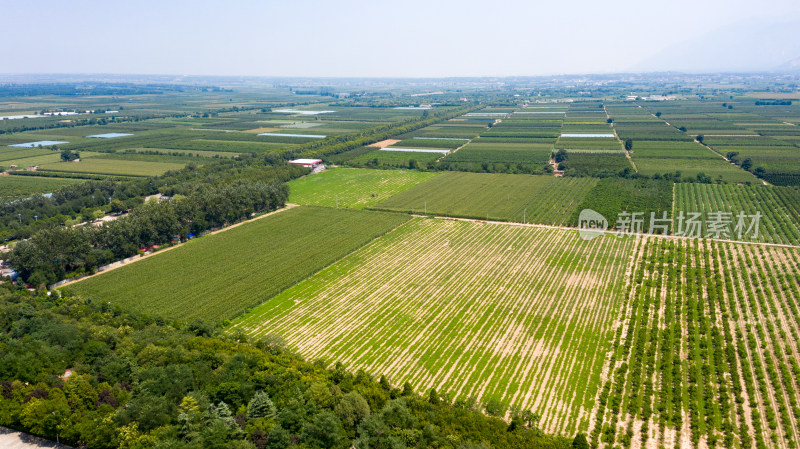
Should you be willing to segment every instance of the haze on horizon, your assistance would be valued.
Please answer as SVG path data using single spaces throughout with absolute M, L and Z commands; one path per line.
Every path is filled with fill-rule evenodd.
M 255 76 L 368 77 L 522 76 L 666 70 L 693 72 L 737 70 L 766 72 L 800 55 L 800 6 L 796 0 L 766 0 L 759 3 L 745 0 L 678 0 L 670 2 L 612 1 L 507 2 L 466 1 L 307 1 L 143 1 L 128 3 L 77 0 L 68 2 L 6 0 L 3 7 L 5 19 L 0 36 L 5 43 L 0 74 L 79 73 Z

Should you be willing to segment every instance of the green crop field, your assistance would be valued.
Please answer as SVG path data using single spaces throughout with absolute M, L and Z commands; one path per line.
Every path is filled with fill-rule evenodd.
M 800 284 L 797 248 L 781 248 L 697 240 L 651 239 L 637 247 L 621 324 L 617 329 L 610 357 L 604 368 L 606 375 L 593 418 L 591 438 L 607 447 L 627 446 L 631 441 L 668 447 L 792 447 L 798 433 L 800 391 L 796 383 L 800 373 L 797 342 L 800 329 Z
M 56 154 L 52 150 L 44 148 L 27 148 L 23 149 L 10 147 L 0 148 L 0 165 L 8 166 L 8 161 L 20 160 L 19 159 L 41 156 L 53 155 Z
M 166 146 L 171 149 L 191 150 L 217 152 L 243 152 L 263 153 L 291 147 L 293 145 L 287 143 L 263 142 L 214 140 L 210 139 L 190 139 L 192 140 L 174 141 L 170 142 Z M 155 141 L 152 145 L 156 147 L 160 144 Z
M 635 141 L 633 144 L 633 152 L 632 156 L 635 160 L 641 158 L 676 158 L 699 159 L 719 159 L 719 155 L 696 142 L 674 141 Z
M 393 195 L 438 175 L 437 174 L 414 171 L 400 170 L 377 170 L 346 168 L 333 168 L 317 174 L 310 175 L 294 180 L 289 183 L 291 195 L 289 201 L 297 204 L 360 209 L 377 204 Z
M 468 140 L 431 139 L 429 138 L 412 138 L 410 139 L 403 140 L 391 146 L 391 147 L 410 148 L 452 149 L 455 149 L 466 144 Z
M 307 358 L 341 361 L 348 369 L 382 373 L 396 386 L 408 381 L 420 392 L 432 388 L 456 398 L 492 399 L 541 413 L 543 429 L 569 433 L 588 430 L 615 321 L 623 295 L 625 267 L 629 266 L 633 240 L 607 237 L 585 242 L 573 231 L 431 219 L 415 219 L 235 320 L 228 331 L 245 333 L 255 338 L 269 334 L 282 335 L 292 348 Z
M 686 214 L 693 212 L 702 212 L 704 221 L 709 219 L 709 213 L 726 213 L 730 215 L 718 216 L 720 223 L 725 223 L 724 233 L 711 235 L 715 237 L 760 242 L 791 244 L 800 244 L 800 194 L 797 190 L 786 187 L 776 187 L 757 185 L 752 186 L 683 183 L 675 185 L 674 218 L 680 210 Z M 749 216 L 759 213 L 761 217 L 755 234 L 746 232 L 752 219 L 748 218 L 742 222 L 741 233 L 737 229 L 739 212 Z M 703 237 L 709 233 L 706 228 L 701 230 Z
M 552 151 L 552 145 L 538 143 L 486 143 L 485 139 L 481 138 L 471 142 L 455 152 L 445 157 L 444 161 L 462 163 L 474 163 L 478 164 L 485 163 L 528 164 L 541 166 L 547 164 Z
M 566 166 L 564 171 L 566 176 L 580 176 L 615 175 L 626 170 L 633 171 L 633 167 L 631 163 L 622 151 L 616 152 L 586 152 L 571 150 L 567 150 L 568 157 L 564 164 Z
M 58 162 L 41 164 L 39 169 L 43 171 L 51 171 L 85 173 L 127 176 L 149 176 L 158 175 L 170 170 L 176 170 L 184 167 L 185 164 L 165 162 L 134 161 L 115 159 L 97 158 L 83 159 L 79 162 Z
M 402 212 L 423 213 L 445 216 L 510 221 L 559 225 L 566 224 L 574 209 L 598 181 L 594 179 L 582 179 L 556 178 L 551 176 L 465 173 L 448 172 L 444 173 L 375 205 L 376 209 Z
M 662 218 L 665 211 L 668 218 L 672 209 L 673 197 L 672 182 L 664 180 L 635 179 L 605 178 L 598 181 L 595 187 L 588 192 L 579 206 L 574 209 L 569 221 L 570 225 L 577 226 L 579 214 L 583 209 L 591 209 L 603 215 L 609 223 L 609 227 L 614 227 L 621 212 L 636 213 L 641 213 L 645 220 L 643 232 L 648 232 L 651 213 L 655 213 L 655 218 Z
M 669 173 L 680 172 L 682 178 L 691 179 L 696 178 L 698 174 L 703 173 L 715 181 L 720 179 L 727 182 L 742 183 L 751 182 L 755 183 L 759 180 L 751 174 L 734 165 L 727 162 L 720 158 L 716 159 L 690 159 L 668 158 L 637 158 L 635 154 L 632 158 L 639 173 L 646 176 L 663 175 Z
M 172 319 L 188 320 L 199 319 L 217 322 L 234 317 L 335 261 L 369 241 L 408 220 L 404 215 L 301 206 L 283 211 L 220 233 L 193 240 L 180 247 L 81 281 L 65 288 L 87 297 L 102 298 L 127 309 Z
M 24 197 L 36 194 L 49 193 L 63 186 L 84 181 L 80 179 L 55 178 L 36 176 L 0 176 L 0 199 L 4 200 L 8 199 Z
M 441 153 L 416 152 L 398 151 L 385 151 L 370 147 L 362 147 L 331 158 L 331 162 L 343 164 L 358 167 L 372 167 L 381 165 L 385 167 L 398 168 L 408 168 L 411 163 L 420 164 L 431 163 L 445 156 Z

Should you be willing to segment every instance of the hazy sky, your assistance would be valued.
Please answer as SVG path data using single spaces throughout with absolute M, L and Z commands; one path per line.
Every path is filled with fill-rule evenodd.
M 447 1 L 427 0 L 379 1 L 223 1 L 159 1 L 2 0 L 0 73 L 107 73 L 286 76 L 488 76 L 623 72 L 664 48 L 708 34 L 717 28 L 737 22 L 750 23 L 800 18 L 800 0 L 685 0 L 653 1 L 641 0 Z

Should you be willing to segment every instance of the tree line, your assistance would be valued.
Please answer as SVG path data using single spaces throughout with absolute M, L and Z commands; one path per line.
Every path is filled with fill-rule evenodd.
M 588 447 L 583 435 L 573 439 L 546 435 L 537 427 L 538 415 L 529 411 L 512 410 L 510 422 L 482 413 L 484 406 L 473 400 L 456 400 L 432 390 L 418 394 L 410 384 L 393 387 L 384 376 L 377 380 L 364 372 L 350 373 L 340 363 L 328 368 L 323 361 L 310 363 L 289 352 L 278 336 L 250 342 L 240 335 L 214 334 L 200 322 L 181 327 L 144 316 L 125 313 L 104 302 L 54 295 L 33 297 L 24 289 L 13 291 L 0 285 L 0 425 L 90 448 L 288 448 L 438 448 L 442 449 L 503 448 L 551 448 Z
M 96 215 L 110 212 L 112 202 L 123 209 L 130 209 L 142 203 L 145 196 L 160 193 L 170 196 L 175 194 L 190 195 L 197 185 L 216 186 L 231 183 L 239 179 L 268 182 L 273 179 L 287 181 L 305 173 L 305 169 L 294 167 L 284 167 L 285 161 L 280 156 L 268 154 L 263 156 L 242 155 L 236 160 L 222 159 L 199 167 L 191 163 L 181 170 L 169 171 L 162 175 L 149 178 L 92 180 L 82 183 L 65 186 L 47 195 L 35 195 L 29 198 L 0 204 L 0 239 L 10 240 L 28 238 L 40 230 L 50 226 L 68 224 L 78 220 L 85 220 Z
M 68 276 L 89 273 L 101 266 L 139 253 L 142 249 L 182 240 L 193 234 L 199 233 L 247 218 L 256 212 L 273 210 L 284 206 L 289 194 L 288 185 L 278 180 L 270 182 L 251 182 L 241 180 L 214 188 L 200 184 L 190 196 L 175 198 L 169 201 L 151 201 L 140 206 L 118 219 L 100 225 L 54 226 L 43 229 L 29 239 L 18 242 L 10 253 L 9 261 L 23 281 L 35 286 L 51 284 Z

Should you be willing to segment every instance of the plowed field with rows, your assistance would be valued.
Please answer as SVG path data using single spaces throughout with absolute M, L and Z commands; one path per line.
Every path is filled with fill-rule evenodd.
M 601 373 L 613 335 L 611 331 L 624 295 L 625 271 L 630 264 L 634 240 L 605 237 L 588 242 L 579 239 L 577 232 L 536 227 L 418 218 L 403 225 L 237 319 L 229 330 L 258 338 L 272 333 L 284 337 L 292 348 L 307 358 L 342 362 L 349 370 L 363 369 L 377 375 L 385 374 L 397 386 L 409 381 L 418 392 L 433 389 L 456 398 L 475 398 L 482 402 L 493 400 L 540 413 L 544 429 L 568 433 L 581 429 L 586 431 L 601 381 Z

